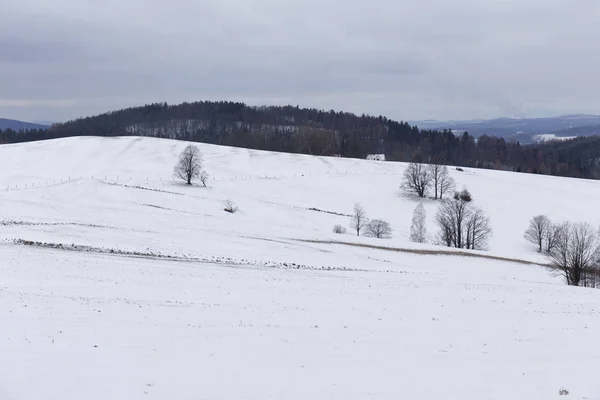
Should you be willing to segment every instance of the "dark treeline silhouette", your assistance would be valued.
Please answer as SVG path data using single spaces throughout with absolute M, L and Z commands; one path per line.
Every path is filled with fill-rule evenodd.
M 600 178 L 600 138 L 592 137 L 533 145 L 524 145 L 489 136 L 482 136 L 476 140 L 467 133 L 456 135 L 451 131 L 421 130 L 402 121 L 398 122 L 382 116 L 377 117 L 340 112 L 285 106 L 254 107 L 235 102 L 196 102 L 177 105 L 158 103 L 116 111 L 54 125 L 47 130 L 0 131 L 0 143 L 14 143 L 74 136 L 148 136 L 283 152 L 363 158 L 372 153 L 384 153 L 387 160 L 400 161 L 433 162 L 442 164 L 586 178 Z

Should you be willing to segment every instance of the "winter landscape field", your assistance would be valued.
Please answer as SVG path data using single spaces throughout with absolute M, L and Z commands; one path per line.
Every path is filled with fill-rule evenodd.
M 173 179 L 173 167 L 187 142 L 147 138 L 97 138 L 87 137 L 0 146 L 0 400 L 118 399 L 471 399 L 600 399 L 600 345 L 600 291 L 566 286 L 559 273 L 546 267 L 547 260 L 522 238 L 531 216 L 545 214 L 555 221 L 585 221 L 600 226 L 600 182 L 486 170 L 449 168 L 459 190 L 466 187 L 490 218 L 493 231 L 488 251 L 461 251 L 409 241 L 410 220 L 419 200 L 399 189 L 406 164 L 264 152 L 199 144 L 209 176 L 206 186 L 189 186 Z M 395 233 L 387 240 L 353 236 L 349 224 L 354 203 L 362 203 L 369 217 L 388 220 Z M 440 201 L 426 198 L 427 228 L 432 238 L 436 232 L 434 217 Z M 239 208 L 239 213 L 224 213 L 223 202 L 230 198 Z M 344 236 L 331 232 L 336 223 L 349 228 Z

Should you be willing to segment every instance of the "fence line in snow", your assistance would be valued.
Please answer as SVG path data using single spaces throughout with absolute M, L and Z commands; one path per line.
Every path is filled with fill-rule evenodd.
M 287 180 L 296 178 L 339 175 L 346 176 L 353 176 L 364 175 L 368 176 L 387 175 L 401 175 L 401 173 L 393 171 L 389 172 L 361 172 L 357 171 L 313 172 L 311 171 L 306 173 L 290 174 L 267 174 L 245 175 L 219 176 L 213 176 L 208 179 L 212 181 L 240 181 L 263 180 Z M 134 180 L 131 176 L 124 177 L 104 175 L 104 176 L 93 175 L 91 176 L 68 176 L 64 178 L 23 183 L 11 184 L 6 185 L 5 191 L 9 191 L 46 188 L 88 179 L 95 181 L 116 182 L 130 182 Z M 168 179 L 159 176 L 159 182 L 177 182 L 174 178 Z M 156 181 L 156 179 L 151 179 L 148 175 L 144 180 L 145 182 Z

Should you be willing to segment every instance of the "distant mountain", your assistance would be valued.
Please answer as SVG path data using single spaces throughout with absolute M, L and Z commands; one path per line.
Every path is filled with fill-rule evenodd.
M 442 121 L 410 121 L 422 129 L 450 129 L 456 132 L 467 131 L 476 138 L 484 135 L 500 137 L 525 143 L 534 143 L 539 135 L 554 134 L 559 137 L 588 136 L 600 133 L 600 115 L 588 115 L 578 114 L 544 118 L 525 118 L 521 119 L 501 118 L 486 120 Z
M 600 123 L 595 125 L 589 125 L 571 128 L 558 130 L 551 133 L 559 137 L 587 136 L 600 135 Z
M 55 122 L 56 121 L 39 120 L 33 120 L 32 122 L 35 124 L 50 126 L 54 124 Z
M 30 129 L 48 129 L 50 125 L 46 125 L 26 122 L 15 120 L 0 118 L 0 130 L 4 130 L 9 129 L 17 131 L 21 130 Z

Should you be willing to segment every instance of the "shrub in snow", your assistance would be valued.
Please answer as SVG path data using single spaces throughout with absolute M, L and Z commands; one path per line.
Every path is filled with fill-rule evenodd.
M 455 192 L 454 197 L 455 200 L 461 200 L 465 202 L 471 202 L 472 200 L 472 196 L 470 192 L 466 189 L 462 190 L 464 191 L 459 192 Z
M 224 211 L 233 214 L 239 211 L 239 209 L 231 199 L 228 199 L 223 202 Z
M 341 225 L 337 224 L 339 225 L 335 225 L 333 229 L 333 232 L 337 234 L 346 234 L 347 231 L 346 228 Z
M 569 391 L 566 389 L 563 388 L 559 390 L 559 395 L 563 396 L 564 395 L 569 395 Z

